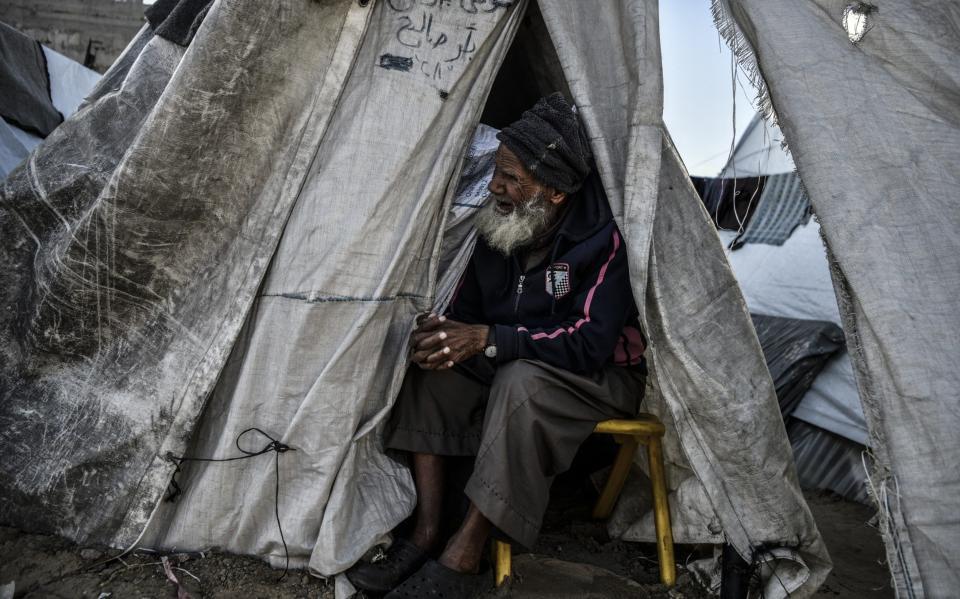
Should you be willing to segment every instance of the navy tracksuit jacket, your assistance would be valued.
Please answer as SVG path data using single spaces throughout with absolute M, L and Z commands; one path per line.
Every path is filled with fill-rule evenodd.
M 594 173 L 581 190 L 566 200 L 571 202 L 545 261 L 527 271 L 523 270 L 516 256 L 505 257 L 479 239 L 471 260 L 460 282 L 448 312 L 451 318 L 465 323 L 490 325 L 494 330 L 498 364 L 522 358 L 537 360 L 581 374 L 595 373 L 606 364 L 642 365 L 645 344 L 637 319 L 638 314 L 630 286 L 626 250 L 623 239 L 614 221 L 598 177 Z

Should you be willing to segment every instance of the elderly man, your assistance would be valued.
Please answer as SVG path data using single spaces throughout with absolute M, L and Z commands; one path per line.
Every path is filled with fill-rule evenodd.
M 500 133 L 489 199 L 476 217 L 479 241 L 446 315 L 425 317 L 412 335 L 413 358 L 385 436 L 386 447 L 411 453 L 418 500 L 411 538 L 395 540 L 383 561 L 355 566 L 347 575 L 357 588 L 377 592 L 393 591 L 387 597 L 470 596 L 483 586 L 476 581 L 483 548 L 493 525 L 520 545 L 532 546 L 538 534 L 553 477 L 569 468 L 576 452 L 598 421 L 636 414 L 644 386 L 643 341 L 630 285 L 624 242 L 591 167 L 590 149 L 574 108 L 558 93 L 543 99 Z M 444 463 L 446 456 L 477 456 L 465 492 L 470 501 L 465 520 L 434 562 L 427 557 L 440 548 Z

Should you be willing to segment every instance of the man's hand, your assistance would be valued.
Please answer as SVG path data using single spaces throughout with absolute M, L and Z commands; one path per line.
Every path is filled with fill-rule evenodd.
M 462 362 L 483 351 L 486 346 L 489 329 L 488 325 L 470 325 L 447 319 L 443 316 L 431 314 L 421 322 L 411 335 L 412 361 L 424 369 L 436 370 L 451 368 L 454 364 Z

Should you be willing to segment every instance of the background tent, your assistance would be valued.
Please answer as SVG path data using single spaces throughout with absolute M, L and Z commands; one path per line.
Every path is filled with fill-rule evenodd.
M 960 315 L 955 307 L 960 288 L 960 210 L 958 204 L 960 149 L 960 12 L 955 2 L 888 0 L 874 3 L 833 0 L 715 0 L 718 25 L 748 73 L 760 84 L 765 112 L 775 112 L 822 228 L 875 461 L 871 477 L 895 588 L 900 597 L 951 597 L 960 586 L 960 479 L 960 413 L 957 408 Z
M 773 387 L 739 290 L 722 256 L 720 243 L 663 128 L 656 3 L 650 0 L 613 1 L 599 10 L 591 3 L 472 0 L 456 3 L 219 0 L 210 4 L 185 2 L 140 34 L 91 95 L 89 107 L 55 131 L 32 155 L 40 179 L 19 168 L 6 180 L 0 205 L 2 298 L 0 375 L 2 442 L 11 457 L 0 465 L 0 518 L 78 538 L 182 548 L 211 544 L 281 562 L 286 555 L 324 575 L 341 571 L 382 538 L 414 505 L 407 469 L 379 449 L 378 430 L 399 386 L 407 337 L 416 314 L 434 305 L 442 227 L 464 150 L 486 105 L 491 124 L 508 115 L 510 95 L 529 94 L 524 108 L 544 92 L 567 88 L 587 124 L 603 185 L 628 244 L 634 289 L 650 344 L 651 397 L 674 431 L 673 462 L 685 464 L 691 494 L 676 509 L 695 511 L 744 556 L 773 564 L 770 593 L 810 595 L 826 575 L 830 562 L 799 489 Z M 179 456 L 232 456 L 239 434 L 255 425 L 296 450 L 227 464 L 183 463 L 176 503 L 160 503 Z M 753 431 L 749 448 L 741 442 L 743 429 Z
M 54 126 L 77 111 L 81 103 L 100 78 L 99 74 L 27 37 L 14 29 L 0 22 L 0 68 L 4 73 L 0 77 L 4 83 L 0 88 L 0 107 L 11 108 L 16 105 L 19 110 L 29 109 L 26 123 L 19 122 L 15 115 L 7 114 L 0 110 L 0 178 L 4 177 L 25 159 L 33 148 L 37 146 L 53 128 L 31 126 L 29 114 L 45 111 L 53 116 L 48 122 Z M 31 79 L 39 81 L 42 87 L 39 95 L 14 95 L 18 86 Z
M 855 383 L 849 353 L 844 349 L 831 359 L 813 381 L 810 388 L 789 415 L 788 429 L 802 486 L 806 488 L 827 488 L 857 501 L 868 502 L 866 473 L 863 454 L 868 443 L 867 428 Z M 727 254 L 751 312 L 804 320 L 824 320 L 841 324 L 830 278 L 826 255 L 816 221 L 798 228 L 782 246 L 747 244 Z M 733 239 L 736 233 L 721 231 L 721 238 Z
M 742 231 L 720 229 L 719 234 L 727 249 L 727 256 L 751 313 L 810 321 L 828 321 L 840 325 L 841 320 L 819 224 L 809 217 L 809 203 L 778 126 L 756 115 L 741 137 L 732 156 L 717 178 L 709 183 L 711 189 L 732 185 L 732 179 L 760 179 L 765 183 Z M 802 485 L 806 488 L 829 489 L 854 500 L 868 502 L 865 464 L 871 459 L 864 455 L 868 441 L 867 427 L 856 386 L 849 353 L 844 348 L 829 361 L 813 381 L 810 388 L 789 415 L 788 430 Z M 780 192 L 774 186 L 794 191 L 788 194 Z M 768 182 L 773 178 L 780 179 L 776 185 Z

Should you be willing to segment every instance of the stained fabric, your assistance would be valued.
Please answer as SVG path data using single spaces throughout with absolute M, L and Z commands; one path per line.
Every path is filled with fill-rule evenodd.
M 46 136 L 63 121 L 63 116 L 54 106 L 50 91 L 50 82 L 45 54 L 40 43 L 5 24 L 0 23 L 0 115 L 5 121 L 41 138 Z
M 413 316 L 435 305 L 441 244 L 461 159 L 528 3 L 482 0 L 449 3 L 216 0 L 187 49 L 145 30 L 91 95 L 87 106 L 55 132 L 5 183 L 0 203 L 0 328 L 0 445 L 9 457 L 0 464 L 0 517 L 9 523 L 58 532 L 78 540 L 184 549 L 212 546 L 291 563 L 328 576 L 348 567 L 414 509 L 410 473 L 382 451 L 380 431 L 400 386 Z M 671 427 L 664 450 L 678 491 L 672 499 L 680 531 L 730 542 L 743 557 L 773 560 L 772 591 L 808 597 L 826 576 L 830 562 L 798 486 L 772 382 L 720 243 L 663 128 L 656 2 L 624 0 L 603 5 L 542 0 L 536 46 L 554 51 L 527 55 L 549 91 L 568 89 L 583 118 L 609 204 L 626 243 L 631 280 L 652 362 L 650 406 Z M 287 551 L 274 520 L 274 469 L 253 459 L 221 464 L 184 463 L 178 502 L 159 504 L 175 466 L 167 456 L 233 456 L 236 435 L 255 425 L 295 450 L 279 456 L 279 510 Z M 753 555 L 761 547 L 785 548 L 764 556 Z
M 671 433 L 663 438 L 675 541 L 681 543 L 731 543 L 746 561 L 769 561 L 777 572 L 765 579 L 763 591 L 767 597 L 811 596 L 830 570 L 831 562 L 801 492 L 772 382 L 738 286 L 722 253 L 721 244 L 672 146 L 665 146 L 659 179 L 660 199 L 657 205 L 645 307 L 641 307 L 642 324 L 649 341 L 647 357 L 653 389 L 645 395 L 646 408 L 663 420 Z M 634 487 L 617 506 L 609 524 L 610 533 L 626 540 L 649 541 L 655 538 L 654 520 L 640 488 Z M 691 284 L 703 290 L 703 294 L 689 294 Z
M 470 12 L 455 4 L 425 5 L 381 2 L 349 6 L 338 43 L 346 54 L 334 62 L 344 78 L 334 83 L 324 136 L 305 145 L 313 157 L 290 198 L 294 203 L 253 307 L 187 452 L 194 455 L 220 455 L 231 451 L 237 433 L 254 421 L 297 449 L 281 459 L 281 519 L 292 562 L 328 576 L 346 569 L 410 513 L 416 500 L 406 465 L 382 453 L 380 431 L 402 381 L 407 340 L 416 313 L 430 310 L 445 203 L 455 187 L 450 181 L 470 140 L 487 89 L 522 11 L 522 6 Z M 184 495 L 176 504 L 161 506 L 144 540 L 155 547 L 218 544 L 232 551 L 259 554 L 279 565 L 286 557 L 275 523 L 259 515 L 273 504 L 272 472 L 252 463 L 236 468 L 193 466 L 183 479 Z M 418 60 L 408 71 L 400 67 L 402 59 Z M 442 36 L 448 41 L 428 49 L 428 35 L 434 43 Z M 204 42 L 200 36 L 192 42 L 188 54 Z M 309 70 L 298 65 L 297 72 L 314 80 Z
M 280 230 L 278 195 L 295 164 L 304 170 L 304 109 L 323 99 L 316 77 L 331 63 L 329 44 L 339 38 L 344 14 L 310 3 L 294 22 L 278 22 L 251 3 L 222 5 L 219 34 L 227 43 L 184 54 L 182 48 L 154 36 L 131 61 L 117 61 L 127 76 L 105 76 L 87 108 L 58 129 L 5 181 L 0 210 L 3 250 L 3 306 L 18 306 L 2 313 L 3 444 L 43 449 L 16 453 L 2 465 L 4 519 L 82 539 L 128 544 L 140 536 L 172 473 L 163 455 L 169 450 L 182 455 L 199 413 L 245 318 L 244 297 L 251 301 Z M 303 77 L 280 76 L 286 58 L 270 44 L 280 38 L 299 43 L 315 61 Z M 62 480 L 83 480 L 93 494 L 78 493 Z M 278 93 L 248 94 L 250 86 Z M 249 159 L 258 166 L 233 172 Z M 42 260 L 35 259 L 39 247 L 50 248 Z M 219 108 L 209 112 L 211 97 Z M 273 49 L 250 53 L 262 45 Z
M 725 538 L 748 562 L 758 557 L 756 547 L 790 547 L 799 559 L 770 560 L 777 574 L 766 587 L 767 597 L 810 596 L 823 580 L 830 568 L 829 558 L 799 487 L 775 393 L 739 289 L 726 261 L 717 236 L 662 125 L 662 83 L 655 3 L 621 3 L 604 11 L 594 11 L 591 4 L 541 3 L 541 9 L 573 96 L 585 122 L 610 204 L 627 244 L 632 283 L 648 345 L 647 354 L 652 392 L 645 395 L 648 408 L 667 422 L 671 430 L 664 447 L 673 494 L 671 512 L 682 526 L 702 539 Z M 630 50 L 630 60 L 612 61 L 610 52 L 581 52 L 601 39 Z M 637 520 L 634 534 L 623 538 L 646 538 L 638 531 L 653 532 Z M 751 431 L 749 446 L 742 443 L 743 430 Z
M 958 203 L 960 148 L 960 9 L 952 2 L 893 0 L 872 3 L 837 0 L 724 0 L 718 3 L 720 24 L 742 62 L 761 84 L 781 127 L 820 223 L 831 259 L 843 321 L 876 460 L 872 480 L 894 585 L 900 597 L 951 597 L 960 585 L 960 521 L 957 517 L 960 477 L 956 456 L 960 454 L 960 415 L 955 406 L 960 377 L 954 356 L 960 355 L 960 314 L 955 308 L 960 289 L 960 214 Z M 851 37 L 843 24 L 845 9 L 866 13 L 863 35 Z

